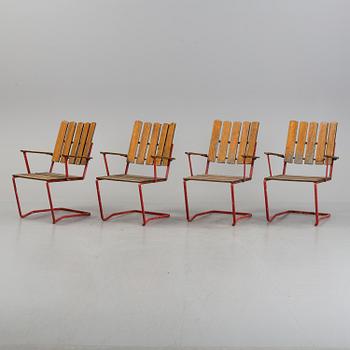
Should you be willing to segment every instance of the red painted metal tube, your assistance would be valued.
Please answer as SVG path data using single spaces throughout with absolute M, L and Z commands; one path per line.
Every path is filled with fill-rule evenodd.
M 236 212 L 235 205 L 234 188 L 234 184 L 230 184 L 232 209 L 231 211 L 214 210 L 210 210 L 201 212 L 194 214 L 191 218 L 190 213 L 188 199 L 187 185 L 187 181 L 185 179 L 183 183 L 184 187 L 185 206 L 186 214 L 186 218 L 188 222 L 192 221 L 196 218 L 204 215 L 213 214 L 224 214 L 231 215 L 232 217 L 232 225 L 234 226 L 238 220 L 239 220 L 252 217 L 252 213 L 242 212 Z
M 169 218 L 170 214 L 166 213 L 150 211 L 145 210 L 144 202 L 143 198 L 142 189 L 142 184 L 138 184 L 139 195 L 140 199 L 141 210 L 128 210 L 119 212 L 115 212 L 110 214 L 106 217 L 104 213 L 102 200 L 99 182 L 101 180 L 96 180 L 96 187 L 101 218 L 103 221 L 107 221 L 111 219 L 112 217 L 130 214 L 134 213 L 141 214 L 142 218 L 142 225 L 144 226 L 150 221 L 158 219 Z M 151 215 L 153 217 L 147 217 L 147 215 Z
M 314 193 L 315 211 L 288 210 L 282 211 L 270 216 L 268 197 L 267 185 L 267 181 L 265 178 L 264 183 L 264 192 L 265 204 L 266 218 L 269 223 L 270 223 L 277 217 L 286 215 L 291 214 L 313 215 L 315 216 L 315 226 L 318 226 L 320 220 L 329 218 L 332 215 L 329 213 L 319 212 L 318 195 L 317 183 L 314 183 Z

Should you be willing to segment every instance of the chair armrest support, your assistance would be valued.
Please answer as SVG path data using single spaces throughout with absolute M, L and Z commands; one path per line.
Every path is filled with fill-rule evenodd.
M 244 155 L 241 157 L 245 158 L 249 158 L 253 160 L 259 159 L 261 157 L 257 156 L 250 156 Z
M 66 155 L 62 155 L 62 157 L 66 158 L 64 159 L 69 159 L 70 157 L 80 159 L 90 160 L 94 158 L 86 156 L 74 156 Z
M 175 160 L 175 158 L 171 157 L 162 156 L 152 155 L 151 158 L 156 159 L 163 159 L 171 161 Z
M 282 158 L 286 158 L 285 157 L 283 154 L 274 152 L 264 152 L 265 155 L 270 156 L 270 155 Z
M 129 163 L 127 159 L 128 155 L 124 153 L 115 152 L 103 151 L 99 153 L 103 156 L 103 158 L 105 166 L 105 168 L 107 176 L 110 176 L 109 166 L 108 162 L 107 155 L 110 155 L 122 157 L 126 158 L 126 166 L 125 173 L 127 173 L 127 168 L 128 170 Z
M 185 152 L 186 155 L 190 156 L 194 155 L 197 156 L 208 157 L 208 154 L 196 152 Z
M 325 155 L 325 158 L 332 159 L 334 161 L 339 159 L 339 157 L 337 156 L 331 156 Z
M 28 174 L 30 174 L 31 173 L 30 166 L 27 155 L 27 153 L 36 154 L 41 154 L 46 155 L 53 156 L 53 153 L 51 152 L 39 151 L 31 150 L 27 150 L 21 149 L 20 151 L 23 155 L 26 168 Z
M 102 151 L 104 152 L 100 152 L 100 154 L 105 155 L 112 155 L 119 156 L 127 158 L 127 154 L 115 152 L 108 152 Z
M 272 168 L 271 165 L 270 156 L 280 157 L 279 158 L 285 159 L 285 156 L 283 154 L 274 152 L 265 152 L 263 153 L 267 156 L 269 172 L 270 176 L 273 176 Z M 284 164 L 286 164 L 285 161 L 286 160 L 284 160 Z
M 208 154 L 197 152 L 185 152 L 186 156 L 187 154 L 189 167 L 190 172 L 190 176 L 193 176 L 193 172 L 192 161 L 191 156 L 198 156 L 207 158 L 207 168 L 208 166 Z
M 25 150 L 21 149 L 20 152 L 24 153 L 39 154 L 48 155 L 52 156 L 54 154 L 51 152 L 40 151 L 30 150 Z

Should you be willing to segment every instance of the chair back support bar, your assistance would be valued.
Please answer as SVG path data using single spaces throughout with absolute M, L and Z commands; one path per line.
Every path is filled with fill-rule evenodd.
M 74 122 L 62 121 L 57 138 L 57 139 L 53 154 L 52 161 L 64 163 L 67 161 L 65 156 L 69 156 L 69 164 L 84 165 L 87 163 L 87 159 L 82 157 L 88 157 L 90 154 L 94 132 L 95 131 L 96 123 L 92 122 L 80 122 L 78 123 Z
M 302 121 L 300 122 L 292 120 L 289 125 L 285 154 L 285 160 L 287 163 L 304 164 L 319 164 L 317 165 L 330 164 L 333 160 L 325 156 L 334 157 L 337 126 L 338 122 L 310 122 Z
M 157 166 L 158 165 L 168 166 L 170 160 L 166 159 L 161 159 L 160 157 L 171 157 L 174 136 L 176 125 L 175 123 L 153 123 L 149 122 L 135 121 L 132 133 L 127 159 L 129 163 L 153 165 L 155 161 Z M 154 156 L 159 157 L 155 159 Z
M 208 154 L 208 161 L 213 162 L 235 164 L 251 164 L 255 155 L 256 145 L 259 126 L 259 122 L 251 122 L 247 121 L 241 122 L 235 122 L 215 120 L 213 124 L 212 134 Z

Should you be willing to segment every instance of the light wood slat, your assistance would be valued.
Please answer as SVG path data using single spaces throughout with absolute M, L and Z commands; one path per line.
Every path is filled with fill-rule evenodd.
M 228 147 L 228 143 L 230 136 L 232 123 L 229 121 L 224 121 L 223 124 L 222 130 L 221 141 L 219 147 L 218 156 L 217 161 L 220 163 L 225 163 L 226 161 L 226 156 Z
M 145 156 L 148 143 L 149 137 L 151 131 L 152 123 L 148 122 L 147 122 L 145 123 L 144 123 L 139 146 L 138 150 L 138 154 L 136 162 L 138 164 L 144 164 L 145 160 Z
M 51 181 L 72 180 L 79 180 L 83 178 L 81 176 L 71 175 L 70 174 L 67 178 L 65 174 L 54 173 L 44 172 L 40 172 L 40 173 L 20 174 L 15 175 L 15 177 L 30 179 L 34 180 L 45 181 Z
M 168 128 L 168 130 L 164 148 L 163 152 L 163 156 L 166 157 L 170 157 L 171 155 L 172 148 L 175 131 L 176 125 L 175 123 L 171 123 Z M 169 160 L 165 159 L 163 159 L 161 163 L 162 165 L 166 166 L 169 164 Z
M 62 149 L 62 155 L 69 155 L 70 153 L 69 154 L 72 145 L 72 141 L 73 139 L 76 127 L 76 123 L 74 122 L 69 122 L 67 129 L 65 138 L 64 143 L 64 145 Z M 66 159 L 65 157 L 61 157 L 60 162 L 65 163 Z
M 328 125 L 330 125 L 326 122 L 321 122 L 320 125 L 318 138 L 316 152 L 316 164 L 320 165 L 324 164 L 324 158 L 326 146 L 328 130 Z
M 223 122 L 219 120 L 215 120 L 213 124 L 212 134 L 209 148 L 208 155 L 208 161 L 215 162 L 216 160 L 216 155 L 218 142 L 219 140 L 222 123 Z
M 90 123 L 86 122 L 87 123 L 83 123 L 83 128 L 79 143 L 78 149 L 76 154 L 76 158 L 74 162 L 74 164 L 75 164 L 79 165 L 81 160 L 82 159 L 77 157 L 83 156 L 83 153 L 85 145 L 89 131 L 90 125 Z
M 84 124 L 81 122 L 79 122 L 77 126 L 74 138 L 72 147 L 70 153 L 69 163 L 71 164 L 75 164 L 76 159 L 75 156 L 77 155 L 77 151 L 78 149 L 81 136 L 83 129 Z
M 309 176 L 289 175 L 276 175 L 274 176 L 266 177 L 267 180 L 287 181 L 302 182 L 323 182 L 327 180 L 327 178 L 323 177 Z
M 129 163 L 134 163 L 135 161 L 135 157 L 138 146 L 138 143 L 142 127 L 142 121 L 137 121 L 139 120 L 135 121 L 133 129 L 128 153 L 128 157 L 127 159 Z
M 246 153 L 247 144 L 250 126 L 250 122 L 246 121 L 245 120 L 242 124 L 242 128 L 240 142 L 238 153 L 237 163 L 241 165 L 244 161 L 243 155 L 247 154 Z
M 150 176 L 135 175 L 127 174 L 116 174 L 118 175 L 114 175 L 97 177 L 98 180 L 104 180 L 119 181 L 126 182 L 141 183 L 154 182 L 154 177 Z M 162 177 L 163 178 L 157 178 L 157 182 L 166 181 L 166 178 Z
M 198 181 L 221 182 L 228 183 L 240 182 L 244 181 L 243 177 L 231 176 L 224 175 L 204 174 L 200 174 L 202 175 L 197 175 L 191 176 L 184 178 L 185 180 Z
M 318 123 L 316 122 L 311 122 L 309 125 L 306 150 L 304 163 L 307 164 L 313 164 L 316 145 L 316 139 L 318 127 Z
M 326 155 L 329 156 L 334 156 L 335 148 L 335 143 L 337 128 L 338 123 L 336 122 L 332 122 L 330 123 L 329 124 L 329 131 L 327 144 L 326 149 Z M 331 164 L 332 162 L 332 160 L 327 158 L 326 161 L 327 164 Z
M 66 131 L 67 131 L 68 123 L 67 121 L 62 121 L 60 127 L 56 142 L 53 154 L 52 161 L 55 162 L 59 162 L 61 157 L 63 145 L 65 137 Z
M 289 125 L 288 134 L 285 152 L 285 161 L 288 163 L 293 163 L 294 152 L 296 139 L 297 135 L 298 122 L 293 120 L 289 122 Z
M 228 158 L 227 163 L 234 164 L 236 161 L 236 157 L 238 146 L 239 139 L 241 128 L 241 122 L 233 122 L 229 149 L 228 154 Z
M 297 143 L 295 153 L 294 163 L 298 164 L 302 164 L 304 155 L 305 145 L 308 127 L 308 122 L 302 121 L 299 123 L 299 127 L 297 139 Z
M 164 123 L 162 126 L 161 132 L 157 149 L 156 155 L 159 156 L 163 156 L 164 146 L 165 148 L 165 143 L 169 126 L 169 124 L 168 123 Z M 156 158 L 156 164 L 159 165 L 160 165 L 162 161 L 159 157 L 157 160 Z
M 259 128 L 259 122 L 255 122 L 257 121 L 251 123 L 248 140 L 248 143 L 246 152 L 246 156 L 251 157 L 251 158 L 246 158 L 246 162 L 247 164 L 251 164 L 253 160 L 252 156 L 253 157 L 255 154 L 257 139 L 258 132 Z
M 154 123 L 153 125 L 152 134 L 150 140 L 150 144 L 148 148 L 148 153 L 147 157 L 146 164 L 149 165 L 153 164 L 154 160 L 155 159 L 151 157 L 156 155 L 156 151 L 159 137 L 161 125 L 160 123 Z
M 92 122 L 93 123 L 90 123 L 89 131 L 87 136 L 83 153 L 84 158 L 85 157 L 89 157 L 91 151 L 92 143 L 93 138 L 96 126 L 96 123 Z M 84 165 L 87 163 L 87 159 L 82 158 L 83 159 L 80 159 L 80 163 L 78 164 Z M 79 159 L 77 159 L 78 160 L 79 162 Z

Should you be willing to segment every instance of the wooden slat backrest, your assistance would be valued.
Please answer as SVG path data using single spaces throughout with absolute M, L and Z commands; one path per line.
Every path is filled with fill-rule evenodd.
M 156 155 L 157 148 L 161 125 L 160 123 L 154 123 L 153 126 L 152 133 L 149 146 L 148 151 L 146 162 L 147 165 L 152 165 L 154 162 L 154 158 L 151 158 Z
M 228 144 L 230 136 L 232 123 L 228 121 L 224 121 L 223 124 L 221 138 L 218 155 L 217 161 L 220 163 L 225 163 L 226 161 L 226 155 L 228 147 Z
M 285 154 L 285 160 L 288 164 L 293 162 L 295 146 L 297 134 L 298 122 L 293 120 L 289 122 L 289 126 Z
M 90 125 L 83 152 L 83 157 L 87 157 L 90 155 L 92 146 L 93 136 L 95 131 L 96 125 L 96 123 L 90 123 Z M 77 164 L 85 165 L 87 163 L 87 159 L 85 158 L 84 158 L 79 159 L 81 160 L 77 159 Z M 78 162 L 79 160 L 79 163 Z
M 142 127 L 143 122 L 138 120 L 134 122 L 134 125 L 128 153 L 128 157 L 127 158 L 128 162 L 133 163 L 135 160 L 136 153 L 138 146 L 139 139 Z
M 215 162 L 216 160 L 216 156 L 221 129 L 222 123 L 223 122 L 219 120 L 215 120 L 213 124 L 212 134 L 209 148 L 208 155 L 208 160 L 212 162 Z
M 332 122 L 330 123 L 329 124 L 329 129 L 327 145 L 325 154 L 328 156 L 334 156 L 335 148 L 335 144 L 337 129 L 337 122 Z M 332 160 L 328 158 L 326 158 L 326 163 L 329 164 L 333 161 Z
M 314 160 L 314 156 L 316 147 L 316 140 L 318 128 L 318 123 L 316 122 L 310 122 L 309 126 L 306 149 L 305 155 L 305 159 L 304 163 L 307 164 L 313 164 Z
M 227 162 L 232 164 L 236 162 L 236 156 L 239 143 L 239 139 L 241 128 L 241 122 L 233 122 L 232 125 L 232 129 L 230 143 Z
M 138 164 L 143 164 L 145 160 L 146 149 L 148 144 L 149 137 L 151 130 L 152 124 L 148 122 L 146 122 L 145 124 L 144 122 L 142 133 L 140 140 L 138 154 L 136 162 Z
M 150 165 L 154 164 L 154 160 L 153 156 L 164 157 L 171 157 L 171 154 L 173 145 L 173 141 L 176 125 L 175 123 L 167 123 L 161 124 L 157 122 L 153 124 L 150 122 L 135 121 L 134 125 L 127 159 L 129 163 L 145 164 Z M 168 165 L 169 161 L 165 159 L 157 158 L 155 163 L 158 165 Z
M 299 123 L 299 129 L 298 133 L 297 142 L 295 153 L 295 157 L 294 162 L 297 164 L 302 164 L 303 162 L 305 145 L 306 141 L 306 137 L 308 128 L 308 123 L 303 121 Z
M 306 164 L 317 164 L 321 165 L 330 161 L 324 156 L 332 156 L 334 155 L 337 126 L 337 122 L 310 122 L 310 123 L 303 121 L 300 122 L 296 121 L 290 121 L 289 125 L 285 155 L 285 160 L 287 163 Z
M 171 123 L 170 125 L 169 123 L 168 131 L 162 155 L 165 157 L 171 157 L 172 150 L 173 144 L 173 140 L 175 132 L 176 125 L 175 123 Z M 165 159 L 162 160 L 162 165 L 166 166 L 169 162 L 169 160 Z
M 236 121 L 235 122 L 215 120 L 213 124 L 212 134 L 208 154 L 208 160 L 212 162 L 235 164 L 234 163 L 242 164 L 245 162 L 249 165 L 252 161 L 253 157 L 255 153 L 257 137 L 259 126 L 259 122 L 253 122 L 245 121 L 241 123 Z
M 77 156 L 83 156 L 87 157 L 90 153 L 92 145 L 92 141 L 95 129 L 96 123 L 81 123 L 62 121 L 60 127 L 55 146 L 52 159 L 53 162 L 60 162 L 64 163 L 67 156 L 70 164 L 86 164 L 86 159 L 77 158 Z
M 245 155 L 247 156 L 246 161 L 247 164 L 251 164 L 255 155 L 257 140 L 258 133 L 259 127 L 259 122 L 251 122 L 251 124 L 249 132 L 248 142 Z
M 244 121 L 242 124 L 242 126 L 240 142 L 239 146 L 237 163 L 239 164 L 243 164 L 244 160 L 243 156 L 246 154 L 246 149 L 247 145 L 248 137 L 250 126 L 250 122 Z

